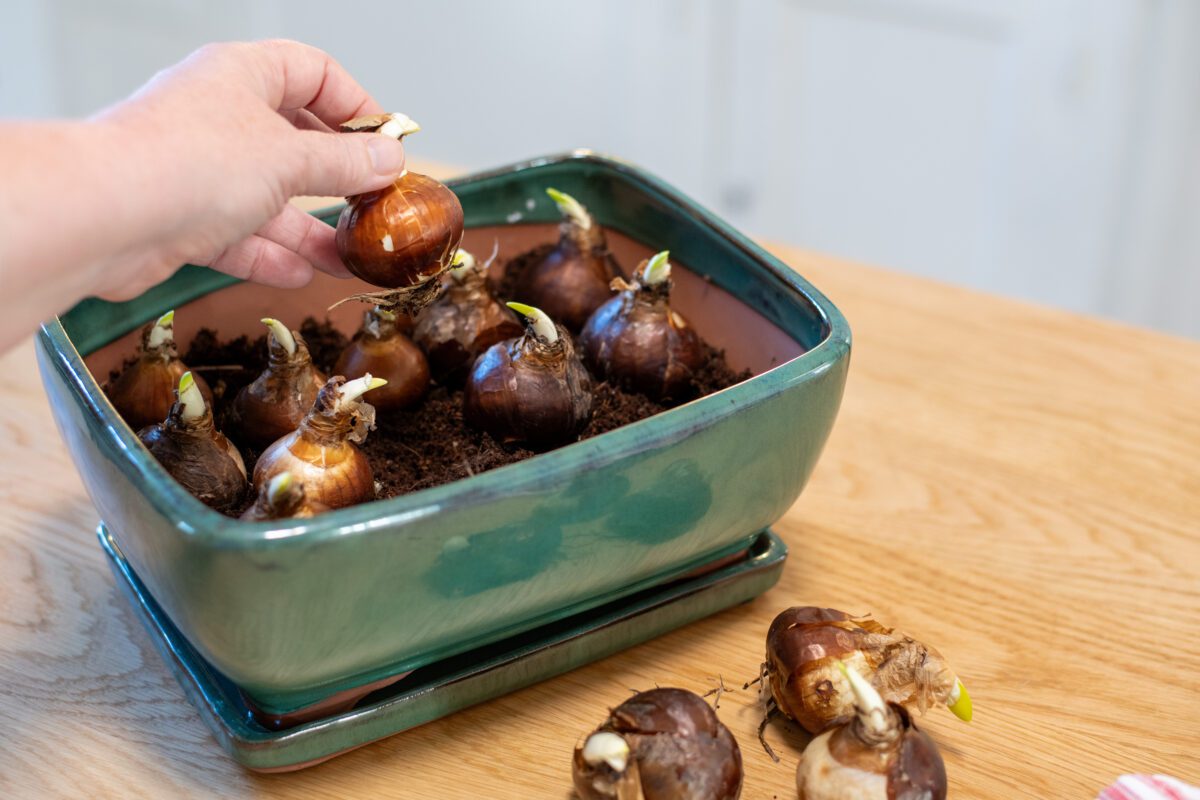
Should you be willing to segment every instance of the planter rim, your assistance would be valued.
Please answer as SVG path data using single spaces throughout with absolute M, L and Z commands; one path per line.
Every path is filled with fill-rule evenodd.
M 620 428 L 464 479 L 394 497 L 335 510 L 304 521 L 242 522 L 207 507 L 174 481 L 142 445 L 128 425 L 112 424 L 119 418 L 57 315 L 42 325 L 37 338 L 51 365 L 81 398 L 87 426 L 125 455 L 123 465 L 151 504 L 184 535 L 204 539 L 209 546 L 260 550 L 265 546 L 308 545 L 393 527 L 438 514 L 445 506 L 476 507 L 577 473 L 581 468 L 602 466 L 686 437 L 702 423 L 711 423 L 829 370 L 851 349 L 851 329 L 842 314 L 823 294 L 791 268 L 724 221 L 660 179 L 623 160 L 579 149 L 470 174 L 445 183 L 452 188 L 537 167 L 566 162 L 589 162 L 621 174 L 703 224 L 755 261 L 778 287 L 793 295 L 801 295 L 818 313 L 827 331 L 823 339 L 806 352 L 737 384 Z M 206 287 L 210 292 L 241 281 L 214 273 Z M 323 218 L 339 213 L 344 203 L 312 213 Z

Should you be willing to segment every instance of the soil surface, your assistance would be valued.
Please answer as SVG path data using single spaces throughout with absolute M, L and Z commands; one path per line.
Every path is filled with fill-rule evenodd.
M 536 451 L 500 444 L 487 434 L 470 428 L 462 421 L 462 388 L 433 385 L 421 404 L 412 410 L 377 414 L 377 428 L 370 433 L 362 447 L 371 462 L 382 499 L 447 483 L 536 455 Z M 205 376 L 214 392 L 217 423 L 220 429 L 229 403 L 266 366 L 266 337 L 221 339 L 218 332 L 204 328 L 183 354 L 184 363 Z M 593 417 L 580 438 L 585 439 L 665 411 L 668 407 L 640 394 L 627 391 L 603 381 L 594 385 Z M 299 327 L 317 366 L 328 375 L 349 339 L 326 322 L 308 318 Z M 722 353 L 706 345 L 706 367 L 695 377 L 698 397 L 750 378 L 750 372 L 735 373 L 726 365 Z M 238 443 L 248 466 L 254 463 L 259 453 Z

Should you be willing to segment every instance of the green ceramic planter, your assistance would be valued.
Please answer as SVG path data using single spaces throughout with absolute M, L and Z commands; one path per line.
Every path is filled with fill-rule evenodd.
M 100 514 L 128 562 L 174 624 L 200 655 L 272 713 L 287 713 L 332 695 L 434 662 L 664 583 L 747 546 L 795 501 L 815 465 L 840 403 L 850 352 L 850 328 L 834 306 L 795 272 L 669 186 L 629 165 L 579 151 L 473 176 L 451 183 L 463 202 L 473 249 L 486 253 L 497 239 L 503 254 L 551 237 L 556 212 L 542 190 L 553 185 L 582 199 L 613 234 L 614 247 L 626 270 L 640 254 L 669 247 L 680 269 L 680 304 L 704 337 L 727 350 L 733 363 L 756 371 L 753 379 L 633 425 L 452 484 L 337 511 L 298 524 L 242 523 L 207 509 L 167 476 L 110 406 L 97 381 L 128 351 L 139 326 L 173 306 L 181 339 L 203 324 L 227 333 L 252 332 L 260 316 L 316 314 L 355 286 L 325 278 L 304 291 L 269 290 L 190 266 L 130 303 L 112 304 L 90 299 L 42 327 L 38 358 L 56 419 Z M 343 308 L 339 324 L 352 329 L 360 309 Z

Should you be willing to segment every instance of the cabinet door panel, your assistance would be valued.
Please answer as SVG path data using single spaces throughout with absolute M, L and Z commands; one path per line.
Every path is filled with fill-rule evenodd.
M 736 67 L 737 99 L 731 159 L 721 183 L 753 186 L 738 219 L 762 234 L 869 261 L 1080 309 L 1095 306 L 1119 208 L 1119 186 L 1125 175 L 1130 110 L 1138 77 L 1137 5 L 1117 2 L 1081 2 L 983 4 L 959 2 L 759 0 L 739 6 Z

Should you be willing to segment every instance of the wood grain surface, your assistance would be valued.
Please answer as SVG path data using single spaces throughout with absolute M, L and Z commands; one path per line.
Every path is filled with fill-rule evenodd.
M 850 319 L 856 340 L 845 402 L 832 438 L 805 494 L 776 527 L 792 550 L 781 584 L 757 600 L 593 665 L 294 774 L 262 776 L 246 772 L 225 757 L 186 700 L 117 589 L 93 535 L 97 518 L 58 436 L 37 379 L 31 339 L 0 359 L 0 754 L 0 797 L 558 798 L 570 797 L 571 748 L 631 689 L 671 684 L 704 693 L 722 676 L 731 687 L 756 674 L 769 621 L 786 605 L 819 604 L 868 613 L 934 644 L 950 659 L 973 693 L 976 720 L 966 725 L 937 708 L 922 720 L 945 754 L 952 796 L 970 798 L 1088 798 L 1125 771 L 1161 772 L 1200 782 L 1200 344 L 953 288 L 778 246 L 774 251 L 825 291 Z M 806 737 L 779 724 L 767 732 L 783 762 L 773 764 L 754 739 L 760 712 L 753 691 L 725 694 L 718 711 L 742 745 L 746 799 L 795 797 L 794 768 Z

